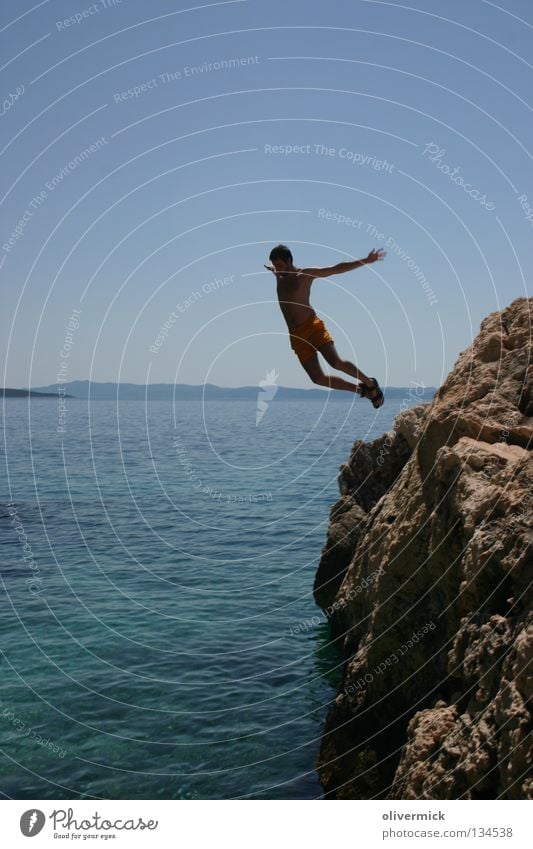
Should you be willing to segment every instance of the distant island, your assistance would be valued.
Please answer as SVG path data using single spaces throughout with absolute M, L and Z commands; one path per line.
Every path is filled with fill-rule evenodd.
M 55 392 L 48 392 L 26 389 L 0 388 L 0 397 L 11 398 L 34 397 L 43 398 L 58 397 L 57 389 Z M 68 394 L 64 395 L 62 392 L 62 397 L 73 397 Z
M 173 401 L 256 400 L 260 386 L 222 387 L 212 384 L 198 385 L 157 383 L 145 385 L 130 383 L 96 382 L 85 380 L 61 384 L 67 395 L 61 396 L 87 400 L 126 400 Z M 312 388 L 306 389 L 279 386 L 275 396 L 277 400 L 323 400 L 325 394 L 329 394 L 329 401 L 353 400 L 353 394 Z M 405 399 L 406 402 L 431 400 L 439 387 L 383 387 L 387 397 L 391 399 Z M 5 393 L 23 393 L 40 396 L 58 395 L 57 384 L 26 390 L 4 390 Z

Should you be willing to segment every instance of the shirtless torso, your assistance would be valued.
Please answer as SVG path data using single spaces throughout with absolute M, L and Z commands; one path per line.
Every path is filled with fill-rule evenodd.
M 302 270 L 294 266 L 294 272 L 290 274 L 276 273 L 277 287 L 277 294 L 281 310 L 286 322 L 290 332 L 316 313 L 310 303 L 310 291 L 314 277 L 304 274 L 297 274 Z

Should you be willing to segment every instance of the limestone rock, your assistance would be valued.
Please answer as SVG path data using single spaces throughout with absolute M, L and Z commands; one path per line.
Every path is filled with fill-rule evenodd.
M 333 634 L 345 656 L 343 679 L 336 699 L 328 714 L 318 762 L 319 775 L 327 798 L 451 799 L 533 798 L 531 717 L 533 634 L 532 591 L 533 583 L 533 378 L 531 336 L 533 299 L 522 298 L 485 318 L 473 343 L 461 356 L 432 401 L 397 415 L 392 432 L 369 444 L 357 441 L 339 476 L 340 499 L 332 509 L 328 535 L 315 580 L 315 601 L 328 612 Z

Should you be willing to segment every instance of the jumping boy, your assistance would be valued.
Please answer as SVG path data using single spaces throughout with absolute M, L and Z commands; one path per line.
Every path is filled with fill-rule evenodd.
M 350 361 L 341 359 L 337 352 L 332 338 L 310 304 L 310 292 L 313 279 L 328 277 L 332 275 L 347 272 L 382 259 L 387 255 L 382 249 L 371 251 L 365 259 L 339 263 L 333 266 L 320 268 L 314 267 L 299 268 L 294 266 L 292 254 L 288 247 L 280 244 L 269 253 L 270 264 L 264 266 L 275 274 L 277 281 L 277 293 L 280 306 L 288 327 L 291 346 L 313 383 L 333 389 L 346 390 L 370 399 L 376 409 L 384 403 L 384 396 L 376 378 L 367 376 Z M 358 385 L 339 377 L 326 375 L 322 370 L 317 354 L 319 352 L 330 366 L 361 381 Z

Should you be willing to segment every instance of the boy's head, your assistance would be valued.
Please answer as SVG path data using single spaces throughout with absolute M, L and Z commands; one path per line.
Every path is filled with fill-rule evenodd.
M 276 271 L 286 271 L 292 269 L 293 259 L 292 254 L 289 248 L 283 244 L 279 244 L 271 250 L 269 258 Z

